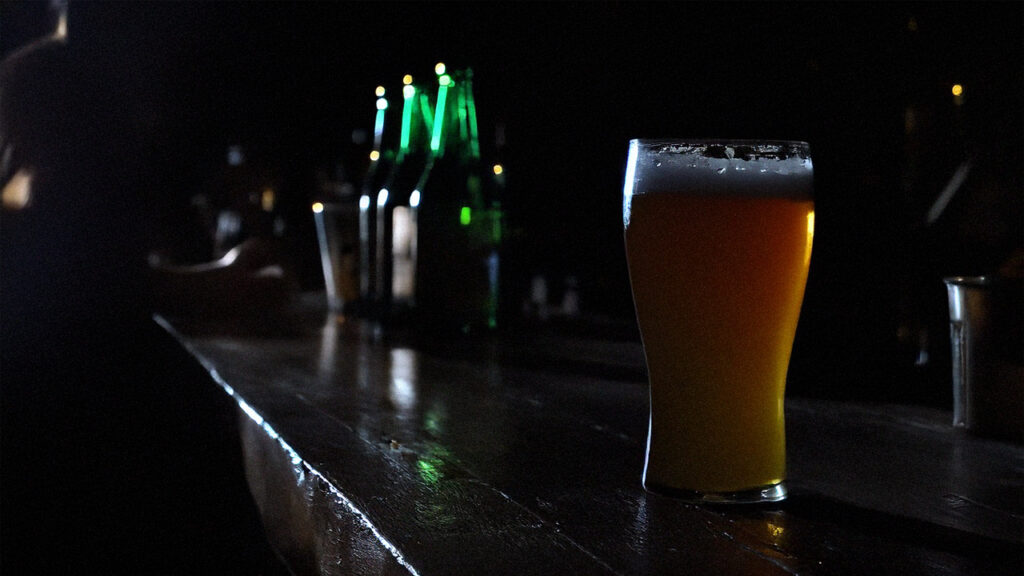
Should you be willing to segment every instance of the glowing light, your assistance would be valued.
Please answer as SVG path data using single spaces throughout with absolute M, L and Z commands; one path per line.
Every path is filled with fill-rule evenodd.
M 377 97 L 381 97 L 385 95 L 386 91 L 386 90 L 384 86 L 377 86 L 375 90 L 375 94 Z
M 954 84 L 951 89 L 952 95 L 955 96 L 961 96 L 963 93 L 963 86 L 960 84 Z
M 421 194 L 419 190 L 413 190 L 410 195 L 409 202 L 409 206 L 414 208 L 419 206 L 420 202 Z
M 493 172 L 495 175 L 499 175 L 503 174 L 503 166 L 500 164 L 495 164 L 493 167 Z
M 359 202 L 359 208 L 363 211 L 367 210 L 370 206 L 370 197 L 367 195 L 361 195 Z
M 413 82 L 413 78 L 411 75 L 407 74 L 403 76 L 403 85 L 411 85 Z
M 409 206 L 395 206 L 392 215 L 392 297 L 401 300 L 408 300 L 414 296 L 415 278 L 414 257 L 415 247 L 416 223 L 412 215 L 413 209 Z M 395 381 L 396 385 L 400 379 L 396 377 Z M 399 401 L 395 399 L 397 404 L 402 405 Z
M 389 193 L 388 189 L 382 188 L 379 192 L 377 198 L 377 206 L 382 207 L 386 205 L 388 199 Z
M 448 88 L 447 83 L 441 82 L 438 93 L 437 103 L 433 123 L 433 128 L 430 146 L 432 151 L 436 152 L 440 150 L 441 139 Z M 443 76 L 442 79 L 447 76 Z
M 20 210 L 26 207 L 29 203 L 31 199 L 32 178 L 33 174 L 25 169 L 19 169 L 7 183 L 2 190 L 2 205 L 5 209 L 14 210 Z
M 421 459 L 417 461 L 417 464 L 421 479 L 428 484 L 436 484 L 443 475 L 436 465 L 432 462 Z
M 428 410 L 424 416 L 424 429 L 436 437 L 443 433 L 441 422 L 442 417 L 437 408 L 430 410 Z
M 442 86 L 448 86 L 452 84 L 452 80 L 450 76 L 446 74 L 442 75 L 439 79 L 439 84 Z
M 805 253 L 805 266 L 809 265 L 812 249 L 815 224 L 815 212 L 812 210 L 807 213 L 807 231 Z
M 396 377 L 391 380 L 389 388 L 389 397 L 397 408 L 407 411 L 415 408 L 417 396 L 413 382 L 406 378 Z
M 261 192 L 260 203 L 262 209 L 267 212 L 271 212 L 274 207 L 276 198 L 275 191 L 271 188 L 266 188 Z
M 313 212 L 318 214 L 323 212 L 324 208 L 324 204 L 320 202 L 316 202 L 312 204 L 312 210 Z
M 624 227 L 628 228 L 630 223 L 631 211 L 631 203 L 635 184 L 636 164 L 638 160 L 639 146 L 638 142 L 634 140 L 630 142 L 624 182 L 623 205 L 623 211 Z
M 435 65 L 435 73 L 439 76 L 445 74 L 446 68 L 445 64 L 442 62 L 440 62 Z
M 68 17 L 66 8 L 61 10 L 59 16 L 56 28 L 54 32 L 54 36 L 58 38 L 66 38 L 68 31 Z
M 406 411 L 414 409 L 417 403 L 418 361 L 415 352 L 406 348 L 395 348 L 390 351 L 389 376 L 389 398 L 399 410 Z
M 385 108 L 381 108 L 378 101 L 377 111 L 375 116 L 374 137 L 374 148 L 379 150 L 382 142 L 385 117 Z
M 465 89 L 456 91 L 456 101 L 455 110 L 457 111 L 459 132 L 460 140 L 464 141 L 468 141 L 469 137 L 467 113 L 465 93 Z
M 245 158 L 242 146 L 234 145 L 228 148 L 227 159 L 230 166 L 239 166 L 245 162 Z
M 472 219 L 472 209 L 468 206 L 462 206 L 460 213 L 460 224 L 463 226 L 467 226 L 471 223 Z
M 376 106 L 377 110 L 386 110 L 388 106 L 388 103 L 386 98 L 378 98 L 376 102 Z
M 379 160 L 380 156 L 380 152 L 376 150 L 375 150 L 370 153 L 369 157 L 371 161 L 375 161 Z
M 415 95 L 415 87 L 411 85 L 406 85 L 403 89 L 403 103 L 402 120 L 400 142 L 400 148 L 403 153 L 408 149 L 410 145 L 413 108 L 415 104 L 412 99 Z

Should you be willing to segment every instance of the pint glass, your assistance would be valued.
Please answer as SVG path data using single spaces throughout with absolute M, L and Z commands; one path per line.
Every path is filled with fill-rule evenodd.
M 699 502 L 765 502 L 785 499 L 785 453 L 784 398 L 785 381 L 807 277 L 814 228 L 813 171 L 808 144 L 800 142 L 634 140 L 630 142 L 623 201 L 624 234 L 634 301 L 648 369 L 651 408 L 643 484 L 648 490 Z

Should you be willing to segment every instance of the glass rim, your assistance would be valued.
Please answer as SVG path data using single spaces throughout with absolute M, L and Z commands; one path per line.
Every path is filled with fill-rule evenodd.
M 742 138 L 716 138 L 660 137 L 652 138 L 640 137 L 638 138 L 631 138 L 629 142 L 635 142 L 646 145 L 651 144 L 670 144 L 683 145 L 688 144 L 692 145 L 713 144 L 744 144 L 748 145 L 761 144 L 780 145 L 809 146 L 809 142 L 800 140 L 776 139 Z
M 809 143 L 805 141 L 777 139 L 719 138 L 634 138 L 629 141 L 630 147 L 642 148 L 645 153 L 689 155 L 698 155 L 712 158 L 733 159 L 774 159 L 783 160 L 794 157 L 807 159 L 811 156 Z
M 955 286 L 978 287 L 990 287 L 993 283 L 992 278 L 987 276 L 952 276 L 943 278 L 943 282 L 948 285 Z

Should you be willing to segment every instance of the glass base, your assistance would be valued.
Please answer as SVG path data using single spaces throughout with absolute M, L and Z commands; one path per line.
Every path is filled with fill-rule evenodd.
M 787 490 L 783 481 L 779 483 L 735 492 L 705 492 L 681 489 L 650 483 L 644 483 L 645 489 L 651 492 L 696 504 L 753 504 L 779 502 L 787 498 Z

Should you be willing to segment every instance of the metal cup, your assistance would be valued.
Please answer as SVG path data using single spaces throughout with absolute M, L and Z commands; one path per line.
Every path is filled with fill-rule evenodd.
M 947 287 L 950 319 L 953 377 L 953 425 L 980 435 L 1024 442 L 1024 343 L 1022 339 L 1022 302 L 1024 293 L 1022 281 L 983 277 L 952 277 L 944 279 Z

